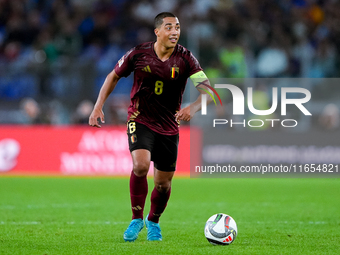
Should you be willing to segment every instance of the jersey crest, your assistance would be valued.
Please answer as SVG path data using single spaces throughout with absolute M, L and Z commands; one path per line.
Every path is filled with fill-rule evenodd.
M 170 75 L 171 79 L 176 80 L 179 76 L 179 67 L 175 66 L 174 65 L 171 69 L 171 77 Z

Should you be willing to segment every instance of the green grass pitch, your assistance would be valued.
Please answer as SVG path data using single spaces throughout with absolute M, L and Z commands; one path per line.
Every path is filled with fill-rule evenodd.
M 83 178 L 69 177 L 65 178 L 37 177 L 0 177 L 0 254 L 27 254 L 32 255 L 57 254 L 215 254 L 340 254 L 340 179 L 258 179 L 204 179 L 174 178 L 171 197 L 167 208 L 160 221 L 163 237 L 163 242 L 146 242 L 146 229 L 142 231 L 138 239 L 133 243 L 125 243 L 122 237 L 131 217 L 129 196 L 128 178 Z M 236 220 L 238 227 L 238 236 L 230 246 L 212 246 L 205 238 L 203 232 L 206 220 L 212 215 L 220 212 L 229 214 Z M 149 201 L 153 179 L 149 178 L 149 194 L 146 206 L 146 214 L 151 206 Z

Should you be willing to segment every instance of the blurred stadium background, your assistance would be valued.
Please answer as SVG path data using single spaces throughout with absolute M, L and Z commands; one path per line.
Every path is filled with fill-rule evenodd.
M 132 81 L 132 77 L 122 78 L 105 106 L 107 130 L 100 132 L 80 126 L 87 125 L 88 118 L 103 81 L 121 56 L 132 47 L 141 42 L 154 40 L 153 27 L 153 17 L 159 12 L 170 11 L 178 16 L 182 25 L 180 43 L 193 52 L 210 78 L 226 77 L 235 79 L 252 78 L 312 78 L 319 81 L 332 80 L 331 85 L 327 82 L 318 82 L 310 87 L 313 99 L 312 107 L 313 111 L 312 121 L 301 126 L 300 132 L 319 130 L 337 132 L 339 128 L 339 89 L 336 78 L 340 76 L 340 2 L 336 0 L 204 0 L 142 0 L 0 0 L 0 125 L 1 171 L 6 172 L 11 170 L 32 171 L 40 168 L 51 172 L 50 166 L 34 162 L 35 158 L 44 155 L 59 154 L 54 166 L 61 172 L 67 161 L 70 167 L 86 165 L 90 155 L 97 155 L 99 151 L 106 153 L 98 158 L 92 158 L 91 162 L 97 161 L 94 165 L 122 158 L 119 146 L 111 146 L 104 141 L 119 142 L 125 135 L 124 126 Z M 20 165 L 20 157 L 32 161 L 29 168 L 26 164 Z M 96 170 L 100 173 L 111 174 L 112 169 Z M 183 104 L 189 103 L 191 97 L 186 93 Z M 111 158 L 110 153 L 116 153 L 116 159 Z M 14 140 L 21 136 L 20 145 Z M 182 168 L 188 168 L 188 163 L 184 162 Z M 40 146 L 30 147 L 33 142 Z M 271 97 L 267 90 L 266 97 Z M 19 155 L 18 161 L 12 162 Z
M 204 164 L 279 164 L 332 163 L 340 166 L 339 124 L 340 90 L 339 82 L 340 70 L 340 0 L 99 0 L 0 0 L 0 254 L 224 254 L 228 252 L 235 254 L 339 254 L 339 212 L 340 208 L 339 179 L 328 174 L 323 178 L 182 178 L 177 176 L 189 176 L 190 166 Z M 224 78 L 228 83 L 249 85 L 246 81 L 259 82 L 260 86 L 255 86 L 254 103 L 258 109 L 269 109 L 272 87 L 306 84 L 313 98 L 307 105 L 313 116 L 304 117 L 298 109 L 290 109 L 287 118 L 297 119 L 299 126 L 293 129 L 278 127 L 255 132 L 251 129 L 222 127 L 214 130 L 207 127 L 207 121 L 198 113 L 189 126 L 185 123 L 181 126 L 178 164 L 169 205 L 162 218 L 163 243 L 146 243 L 146 230 L 134 244 L 123 242 L 122 235 L 130 220 L 128 178 L 109 178 L 105 176 L 128 176 L 131 170 L 131 161 L 126 138 L 125 122 L 132 77 L 121 79 L 105 106 L 106 122 L 102 130 L 87 126 L 88 117 L 103 81 L 121 56 L 136 44 L 154 39 L 152 19 L 161 11 L 171 11 L 179 17 L 181 24 L 181 43 L 195 54 L 214 85 L 217 78 Z M 226 248 L 213 246 L 206 241 L 203 232 L 205 220 L 219 211 L 232 215 L 238 224 L 239 234 L 235 242 Z M 231 96 L 221 92 L 224 107 L 215 107 L 212 103 L 207 118 L 231 118 Z M 193 94 L 187 88 L 183 104 L 191 103 Z M 100 175 L 99 179 L 78 177 Z M 244 119 L 253 118 L 248 111 Z M 76 177 L 54 178 L 58 175 Z M 149 177 L 149 191 L 153 184 Z M 150 203 L 148 198 L 146 204 L 149 209 Z

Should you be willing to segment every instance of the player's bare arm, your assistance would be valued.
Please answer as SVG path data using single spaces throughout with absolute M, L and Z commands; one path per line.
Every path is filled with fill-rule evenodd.
M 98 118 L 102 123 L 106 123 L 105 122 L 104 114 L 102 109 L 104 104 L 108 97 L 114 89 L 117 83 L 120 78 L 116 73 L 114 70 L 112 72 L 108 74 L 102 86 L 93 110 L 89 118 L 89 125 L 91 126 L 100 128 L 101 126 L 99 123 Z

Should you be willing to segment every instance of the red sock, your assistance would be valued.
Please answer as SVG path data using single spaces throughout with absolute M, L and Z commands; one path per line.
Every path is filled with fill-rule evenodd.
M 151 209 L 147 220 L 158 223 L 161 215 L 164 211 L 167 205 L 167 203 L 169 199 L 171 191 L 171 187 L 168 191 L 169 192 L 163 193 L 159 192 L 155 187 L 151 195 Z
M 130 181 L 130 197 L 131 201 L 132 211 L 133 214 L 132 219 L 136 219 L 140 218 L 143 219 L 143 212 L 148 191 L 148 189 L 147 176 L 145 176 L 139 177 L 135 175 L 133 171 L 131 172 Z

